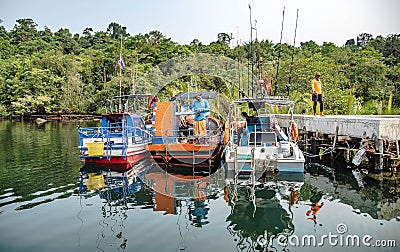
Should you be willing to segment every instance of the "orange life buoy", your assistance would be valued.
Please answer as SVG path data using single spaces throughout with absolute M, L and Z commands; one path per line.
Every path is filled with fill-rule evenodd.
M 290 131 L 291 137 L 293 141 L 297 141 L 298 139 L 298 131 L 297 124 L 293 121 L 291 121 L 291 129 Z
M 224 145 L 226 145 L 228 143 L 230 135 L 230 126 L 229 128 L 230 123 L 227 121 L 226 123 L 225 121 L 224 136 Z

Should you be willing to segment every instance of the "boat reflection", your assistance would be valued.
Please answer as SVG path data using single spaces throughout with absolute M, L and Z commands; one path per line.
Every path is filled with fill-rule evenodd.
M 298 194 L 304 182 L 304 177 L 302 173 L 290 174 L 279 173 L 265 176 L 256 183 L 250 184 L 246 181 L 235 180 L 231 178 L 226 179 L 227 183 L 224 192 L 224 199 L 231 208 L 231 212 L 227 218 L 228 225 L 227 229 L 236 242 L 237 250 L 263 250 L 264 248 L 273 249 L 277 244 L 277 240 L 278 236 L 288 237 L 294 232 L 293 215 L 290 209 L 298 200 Z
M 124 230 L 124 223 L 128 217 L 128 210 L 132 209 L 138 206 L 141 208 L 151 208 L 155 211 L 160 211 L 167 215 L 171 214 L 178 215 L 178 228 L 180 229 L 180 218 L 186 221 L 186 226 L 190 225 L 196 228 L 200 228 L 210 223 L 208 217 L 209 209 L 209 199 L 216 199 L 223 186 L 224 178 L 217 173 L 215 175 L 206 177 L 195 175 L 191 175 L 171 174 L 167 172 L 158 165 L 153 163 L 147 159 L 144 159 L 129 170 L 125 172 L 119 172 L 113 171 L 104 167 L 90 167 L 90 170 L 81 169 L 80 191 L 80 195 L 85 198 L 93 197 L 98 195 L 103 200 L 101 209 L 102 211 L 102 216 L 100 232 L 97 236 L 102 238 L 97 241 L 98 248 L 103 248 L 109 246 L 118 246 L 124 250 L 127 245 L 127 239 Z M 180 234 L 184 231 L 180 230 Z
M 81 197 L 86 198 L 99 195 L 103 201 L 101 206 L 102 220 L 99 222 L 100 228 L 96 245 L 99 250 L 106 248 L 118 246 L 121 249 L 125 249 L 127 245 L 127 236 L 124 231 L 125 228 L 124 221 L 128 218 L 127 211 L 136 205 L 148 207 L 153 207 L 151 192 L 146 190 L 146 185 L 143 183 L 145 174 L 151 166 L 152 162 L 147 158 L 143 158 L 128 170 L 123 172 L 112 170 L 113 166 L 108 167 L 104 166 L 84 166 L 81 170 L 80 185 L 79 189 Z
M 201 227 L 209 223 L 207 215 L 209 211 L 208 199 L 216 198 L 219 191 L 218 180 L 219 173 L 216 173 L 211 176 L 188 175 L 167 173 L 165 168 L 162 168 L 155 163 L 146 175 L 146 184 L 152 188 L 154 195 L 155 211 L 162 211 L 166 214 L 182 214 L 182 212 L 186 211 L 191 224 L 196 227 Z

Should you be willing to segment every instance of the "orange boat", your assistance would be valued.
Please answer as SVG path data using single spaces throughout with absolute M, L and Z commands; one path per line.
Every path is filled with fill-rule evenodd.
M 195 136 L 193 128 L 193 111 L 189 109 L 189 104 L 194 98 L 197 93 L 193 92 L 184 92 L 177 95 L 169 101 L 165 102 L 154 102 L 153 106 L 152 133 L 153 137 L 151 143 L 147 147 L 155 161 L 160 164 L 179 164 L 180 167 L 195 167 L 199 169 L 206 167 L 219 167 L 220 163 L 223 146 L 221 139 L 223 129 L 222 125 L 218 119 L 211 116 L 207 116 L 207 129 L 206 134 Z M 203 99 L 213 99 L 218 96 L 217 92 L 201 92 Z

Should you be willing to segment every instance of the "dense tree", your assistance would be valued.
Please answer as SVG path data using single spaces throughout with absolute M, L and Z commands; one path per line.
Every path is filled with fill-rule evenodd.
M 365 46 L 372 40 L 373 36 L 371 34 L 363 33 L 357 36 L 357 46 L 359 47 L 363 47 Z
M 24 18 L 26 19 L 19 19 L 16 21 L 17 23 L 14 27 L 14 28 L 10 33 L 11 40 L 14 45 L 17 45 L 24 42 L 27 42 L 36 38 L 38 34 L 36 29 L 37 25 L 33 20 L 29 18 Z
M 54 33 L 54 40 L 58 47 L 59 46 L 63 50 L 65 54 L 75 53 L 75 54 L 79 53 L 80 50 L 78 42 L 75 40 L 69 30 L 70 29 L 59 29 L 58 31 Z
M 193 51 L 198 52 L 202 49 L 203 45 L 198 39 L 194 39 L 190 44 L 190 48 L 191 47 Z
M 230 45 L 230 41 L 232 40 L 232 35 L 230 35 L 226 33 L 219 33 L 218 36 L 218 42 L 224 44 L 228 46 Z
M 386 62 L 392 66 L 397 64 L 400 63 L 400 34 L 392 34 L 387 37 L 385 41 L 384 47 L 385 48 L 381 51 L 386 59 Z
M 119 40 L 123 38 L 125 38 L 129 36 L 129 35 L 126 30 L 126 27 L 122 27 L 121 25 L 114 22 L 113 22 L 111 23 L 110 23 L 107 29 L 107 33 L 111 38 Z
M 105 31 L 94 31 L 89 26 L 83 30 L 82 35 L 72 34 L 66 27 L 54 32 L 47 27 L 38 31 L 36 23 L 31 18 L 17 19 L 15 26 L 9 32 L 0 24 L 0 115 L 42 113 L 83 113 L 104 111 L 106 99 L 119 93 L 119 82 L 122 78 L 122 92 L 126 94 L 131 93 L 134 88 L 136 92 L 147 92 L 162 82 L 158 76 L 164 68 L 179 71 L 195 67 L 190 63 L 177 69 L 162 64 L 178 56 L 193 55 L 204 53 L 228 57 L 238 63 L 234 66 L 225 65 L 235 69 L 241 64 L 258 76 L 258 60 L 262 57 L 262 78 L 272 81 L 274 90 L 277 95 L 287 95 L 296 102 L 296 113 L 311 111 L 310 92 L 310 82 L 316 72 L 321 72 L 324 85 L 326 111 L 331 114 L 380 113 L 400 113 L 400 83 L 400 34 L 392 34 L 385 37 L 379 36 L 375 38 L 366 33 L 359 34 L 356 41 L 350 38 L 341 48 L 329 42 L 319 45 L 312 40 L 300 43 L 300 48 L 285 44 L 275 44 L 268 40 L 258 40 L 231 47 L 232 36 L 227 33 L 219 33 L 215 41 L 206 46 L 196 38 L 188 45 L 180 45 L 158 31 L 151 31 L 144 34 L 128 35 L 126 27 L 114 22 L 110 23 Z M 212 76 L 204 74 L 181 76 L 167 85 L 163 92 L 170 95 L 182 90 L 186 90 L 188 81 L 196 81 L 199 88 L 216 90 L 224 93 L 232 99 L 238 96 L 238 87 L 248 92 L 258 94 L 262 88 L 247 80 L 247 73 L 231 71 L 226 74 L 233 74 L 235 81 L 228 83 L 225 76 Z M 121 75 L 116 64 L 121 48 L 122 35 L 122 52 L 126 66 Z M 136 82 L 142 76 L 149 73 L 155 77 L 136 87 Z M 209 61 L 209 68 L 221 67 Z
M 320 51 L 320 46 L 318 44 L 311 40 L 312 41 L 302 42 L 300 44 L 301 49 L 310 51 L 312 53 L 319 53 Z

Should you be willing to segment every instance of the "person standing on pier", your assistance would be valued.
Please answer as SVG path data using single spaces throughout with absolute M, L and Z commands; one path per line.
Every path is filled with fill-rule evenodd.
M 323 111 L 323 106 L 322 87 L 322 83 L 320 78 L 321 74 L 320 73 L 316 73 L 315 78 L 311 81 L 312 93 L 313 108 L 314 116 L 316 115 L 316 111 L 317 103 L 318 101 L 320 104 L 320 116 L 324 116 Z

